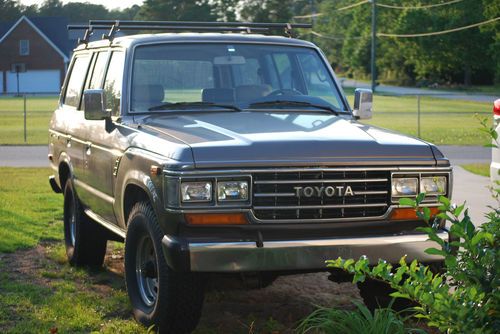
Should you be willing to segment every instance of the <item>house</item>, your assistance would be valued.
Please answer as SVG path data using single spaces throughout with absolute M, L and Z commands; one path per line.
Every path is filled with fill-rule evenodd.
M 42 93 L 52 93 L 59 92 L 70 60 L 72 50 L 76 45 L 76 41 L 69 39 L 67 28 L 68 22 L 66 18 L 58 17 L 34 17 L 30 18 L 23 16 L 15 22 L 0 25 L 0 93 L 15 93 L 19 92 Z

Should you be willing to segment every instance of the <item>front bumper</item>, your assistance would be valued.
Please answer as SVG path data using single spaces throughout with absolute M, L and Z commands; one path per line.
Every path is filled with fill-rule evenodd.
M 376 264 L 380 258 L 390 263 L 398 263 L 402 256 L 407 255 L 407 261 L 416 259 L 424 263 L 441 261 L 443 257 L 426 254 L 425 249 L 438 246 L 436 242 L 428 240 L 427 234 L 411 234 L 409 235 L 398 235 L 310 240 L 276 241 L 265 241 L 260 245 L 253 241 L 230 242 L 223 241 L 215 242 L 198 242 L 167 236 L 162 239 L 163 250 L 167 263 L 172 269 L 180 271 L 207 272 L 230 272 L 300 270 L 312 270 L 325 268 L 325 261 L 340 257 L 356 259 L 363 255 L 367 256 L 372 264 Z M 439 231 L 438 236 L 445 241 L 450 237 L 446 231 Z

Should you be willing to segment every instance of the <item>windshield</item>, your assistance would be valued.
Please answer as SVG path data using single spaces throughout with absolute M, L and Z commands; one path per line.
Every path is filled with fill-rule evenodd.
M 133 68 L 131 94 L 131 110 L 135 112 L 183 110 L 215 108 L 236 111 L 244 109 L 301 109 L 342 111 L 346 109 L 326 65 L 316 50 L 310 48 L 255 44 L 167 44 L 140 46 L 135 51 Z

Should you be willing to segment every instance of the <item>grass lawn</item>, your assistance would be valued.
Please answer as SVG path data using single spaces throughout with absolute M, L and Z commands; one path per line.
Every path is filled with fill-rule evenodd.
M 472 173 L 483 176 L 489 177 L 490 175 L 490 165 L 488 164 L 484 164 L 476 163 L 474 164 L 469 164 L 461 165 L 464 169 Z
M 476 112 L 480 117 L 491 118 L 491 105 L 486 103 L 425 97 L 421 97 L 421 138 L 439 145 L 482 145 L 489 140 L 486 135 L 478 131 L 479 124 L 475 116 Z M 374 114 L 373 119 L 363 122 L 397 131 L 417 137 L 417 106 L 416 97 L 398 97 L 375 95 L 374 100 Z M 27 97 L 27 144 L 32 144 L 46 145 L 48 137 L 47 133 L 48 125 L 51 115 L 57 104 L 57 97 Z M 24 144 L 23 133 L 23 98 L 5 97 L 0 99 L 0 144 Z M 198 91 L 187 91 L 182 96 L 175 92 L 167 91 L 168 95 L 177 97 L 174 101 L 186 100 L 193 101 L 200 98 Z M 349 100 L 352 106 L 354 89 L 346 89 Z
M 62 236 L 62 196 L 53 193 L 48 182 L 48 177 L 51 173 L 49 169 L 21 168 L 0 168 L 0 252 L 11 252 L 21 248 L 33 247 L 41 241 L 60 240 Z
M 50 118 L 57 105 L 57 97 L 40 97 L 28 96 L 26 101 L 27 117 L 27 139 L 26 143 L 24 141 L 24 119 L 23 115 L 24 105 L 24 101 L 22 97 L 0 97 L 0 144 L 31 144 L 29 145 L 40 144 L 48 144 L 48 127 Z
M 140 333 L 146 331 L 135 323 L 131 315 L 131 309 L 125 289 L 123 278 L 106 269 L 94 272 L 88 270 L 71 268 L 67 263 L 62 238 L 62 208 L 63 196 L 53 193 L 48 184 L 47 177 L 50 173 L 50 169 L 18 168 L 0 168 L 0 333 L 49 333 L 49 329 L 57 329 L 59 333 L 69 333 L 98 331 L 106 333 Z M 110 243 L 112 251 L 123 248 L 118 244 Z

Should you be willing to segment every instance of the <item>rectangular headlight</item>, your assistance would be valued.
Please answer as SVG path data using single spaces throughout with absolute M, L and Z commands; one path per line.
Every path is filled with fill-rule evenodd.
M 208 181 L 203 181 L 199 182 L 181 182 L 181 197 L 183 202 L 210 202 L 212 199 L 212 182 Z
M 418 178 L 414 177 L 403 177 L 399 178 L 392 178 L 392 195 L 393 197 L 416 196 L 418 188 Z
M 218 201 L 244 201 L 248 200 L 248 181 L 219 181 L 217 184 Z
M 434 176 L 430 177 L 422 177 L 421 179 L 420 188 L 420 192 L 424 192 L 428 195 L 442 195 L 446 194 L 447 185 L 447 181 L 445 176 Z

